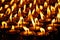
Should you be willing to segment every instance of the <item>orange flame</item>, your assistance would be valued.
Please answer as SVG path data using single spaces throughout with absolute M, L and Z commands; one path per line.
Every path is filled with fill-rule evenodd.
M 47 2 L 44 2 L 44 7 L 47 7 Z
M 10 5 L 5 5 L 5 8 L 8 8 L 9 6 Z
M 6 13 L 10 14 L 11 10 L 9 7 L 6 12 Z
M 60 9 L 58 7 L 58 11 L 59 11 L 57 15 L 57 18 L 60 18 Z
M 24 9 L 23 12 L 25 12 L 26 6 L 27 5 L 24 5 Z
M 9 18 L 11 22 L 12 20 L 12 14 L 10 14 L 10 18 Z
M 55 19 L 53 19 L 52 22 L 52 24 L 55 23 Z
M 52 30 L 52 27 L 49 27 L 46 29 L 51 30 Z
M 33 4 L 36 4 L 36 0 L 34 0 Z
M 14 30 L 15 29 L 14 26 L 13 24 L 11 30 Z
M 40 12 L 41 19 L 43 20 L 44 18 L 44 16 L 42 12 Z
M 4 7 L 0 7 L 0 12 L 3 8 Z
M 2 4 L 4 1 L 6 0 L 2 0 Z
M 36 9 L 33 9 L 32 14 L 34 14 L 35 10 Z
M 5 14 L 1 13 L 0 16 L 1 17 Z
M 30 3 L 29 5 L 30 9 L 32 7 L 32 3 Z
M 29 28 L 25 27 L 22 28 L 26 31 L 29 31 Z
M 45 29 L 44 28 L 40 28 L 40 31 L 44 33 L 45 33 Z
M 10 5 L 12 5 L 14 1 L 15 0 L 11 0 Z
M 42 4 L 41 6 L 40 4 L 40 10 L 44 9 L 43 8 Z

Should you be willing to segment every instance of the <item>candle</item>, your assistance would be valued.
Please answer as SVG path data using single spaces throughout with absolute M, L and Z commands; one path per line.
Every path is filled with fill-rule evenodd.
M 33 2 L 34 6 L 36 4 L 36 0 L 34 0 Z
M 29 5 L 30 9 L 32 7 L 32 3 L 30 3 Z
M 45 33 L 45 29 L 41 27 L 40 30 L 42 32 L 37 32 L 37 35 L 40 36 L 44 35 Z
M 8 28 L 7 23 L 8 22 L 3 21 L 2 23 L 2 27 L 0 28 Z
M 13 24 L 11 30 L 8 30 L 7 33 L 10 34 L 15 34 L 20 32 L 20 30 L 15 30 L 15 26 Z
M 23 28 L 25 31 L 22 32 L 21 35 L 26 35 L 24 36 L 33 35 L 33 32 L 28 29 L 30 28 L 24 27 Z
M 35 11 L 35 9 L 33 9 L 32 14 L 33 15 Z
M 42 12 L 40 12 L 41 19 L 44 20 L 44 16 Z
M 26 4 L 24 4 L 24 7 L 23 12 L 26 13 Z
M 39 12 L 39 9 L 37 3 L 36 6 L 36 12 Z
M 46 28 L 50 31 L 54 30 L 53 29 L 53 28 L 49 26 L 49 27 Z
M 44 7 L 46 8 L 48 6 L 47 2 L 44 2 Z
M 0 12 L 3 8 L 4 7 L 0 7 Z
M 10 3 L 10 5 L 12 5 L 14 1 L 15 0 L 11 0 Z
M 39 10 L 43 10 L 43 6 L 41 4 L 39 8 L 41 9 Z

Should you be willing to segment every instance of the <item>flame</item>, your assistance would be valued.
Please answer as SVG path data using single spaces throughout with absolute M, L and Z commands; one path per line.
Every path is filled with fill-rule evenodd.
M 46 29 L 51 30 L 52 30 L 52 27 L 49 27 Z
M 58 5 L 58 3 L 55 3 L 55 9 Z
M 36 3 L 36 11 L 39 11 L 38 5 Z
M 5 8 L 8 8 L 9 6 L 10 5 L 5 5 Z
M 31 14 L 31 10 L 29 10 L 28 15 L 29 17 Z
M 54 11 L 55 11 L 55 7 L 51 6 L 51 10 Z
M 9 18 L 11 22 L 12 20 L 12 14 L 10 14 L 10 18 Z
M 58 0 L 58 5 L 60 5 L 60 0 Z
M 21 8 L 19 8 L 18 12 L 20 15 L 21 11 Z
M 47 7 L 47 2 L 44 2 L 44 7 Z
M 2 23 L 2 28 L 7 27 L 7 24 L 4 20 Z
M 44 18 L 44 16 L 42 12 L 40 12 L 41 19 L 43 20 Z
M 11 30 L 14 30 L 15 29 L 14 26 L 13 24 Z
M 58 11 L 57 18 L 60 18 L 60 9 L 58 7 Z
M 4 1 L 6 0 L 2 0 L 2 4 Z
M 11 10 L 9 7 L 6 12 L 6 13 L 10 14 Z
M 53 19 L 52 22 L 52 24 L 55 23 L 55 19 Z
M 48 5 L 47 9 L 47 13 L 49 16 L 51 12 Z
M 26 31 L 29 31 L 29 28 L 25 27 L 22 28 Z
M 14 1 L 15 0 L 11 0 L 10 5 L 12 5 Z
M 27 5 L 24 5 L 24 9 L 23 12 L 25 12 L 26 6 Z
M 32 14 L 34 14 L 35 10 L 36 9 L 33 9 Z
M 35 18 L 35 24 L 36 22 L 38 19 L 39 18 Z
M 16 7 L 16 4 L 15 2 L 11 8 L 12 8 L 12 12 Z
M 36 4 L 36 0 L 34 0 L 33 4 Z
M 44 28 L 40 28 L 40 31 L 44 33 L 45 33 L 45 29 Z
M 0 16 L 1 17 L 5 14 L 1 13 Z
M 32 3 L 30 3 L 29 5 L 30 9 L 32 7 Z
M 22 5 L 23 1 L 24 0 L 20 0 L 20 4 Z
M 14 16 L 16 19 L 17 15 L 17 14 L 15 14 Z
M 44 9 L 43 8 L 42 4 L 41 6 L 40 4 L 40 10 Z
M 0 7 L 0 12 L 3 8 L 4 7 Z

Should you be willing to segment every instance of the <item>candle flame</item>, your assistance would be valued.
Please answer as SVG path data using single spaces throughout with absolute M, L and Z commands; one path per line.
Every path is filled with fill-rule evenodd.
M 16 4 L 15 2 L 11 8 L 12 8 L 12 12 L 16 7 Z
M 14 1 L 15 0 L 11 0 L 10 5 L 12 5 Z
M 20 4 L 22 5 L 23 1 L 24 0 L 20 0 Z
M 40 12 L 41 19 L 43 20 L 44 18 L 44 16 L 42 12 Z
M 51 30 L 52 30 L 52 27 L 49 27 L 46 29 Z
M 55 23 L 55 19 L 53 19 L 52 22 L 52 24 Z
M 47 2 L 44 2 L 44 7 L 47 7 Z
M 33 4 L 34 2 L 34 6 L 36 4 L 36 0 L 34 0 Z
M 15 28 L 14 29 L 15 26 L 13 24 L 11 29 L 14 30 Z
M 51 10 L 54 11 L 55 11 L 55 7 L 51 6 Z
M 3 8 L 4 7 L 0 7 L 0 12 Z
M 32 7 L 32 3 L 30 3 L 29 5 L 30 9 Z
M 9 7 L 6 11 L 6 13 L 10 14 L 11 10 Z
M 42 4 L 41 6 L 40 4 L 40 10 L 44 9 L 43 8 Z
M 5 14 L 1 13 L 0 16 L 1 17 Z
M 49 16 L 51 12 L 48 5 L 47 9 L 47 13 Z
M 22 28 L 26 31 L 28 30 L 29 32 L 29 28 L 25 27 Z
M 17 14 L 15 14 L 14 16 L 16 19 L 17 15 Z
M 60 18 L 60 9 L 58 7 L 58 11 L 59 11 L 57 15 L 57 18 Z
M 38 5 L 36 3 L 36 11 L 39 11 Z
M 44 28 L 40 28 L 40 31 L 44 33 L 45 33 L 45 29 Z
M 4 20 L 2 23 L 2 28 L 7 27 L 7 24 Z
M 4 0 L 2 0 L 2 3 L 6 1 Z
M 9 6 L 10 5 L 5 5 L 5 8 L 8 8 Z
M 9 18 L 11 22 L 12 20 L 12 14 L 10 14 L 10 18 Z
M 25 12 L 26 8 L 26 4 L 25 3 L 23 12 Z
M 35 10 L 36 9 L 33 9 L 32 14 L 34 14 Z

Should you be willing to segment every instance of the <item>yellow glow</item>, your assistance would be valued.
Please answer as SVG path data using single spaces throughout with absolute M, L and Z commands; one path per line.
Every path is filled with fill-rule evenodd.
M 15 14 L 14 16 L 16 19 L 17 15 L 17 14 Z
M 52 27 L 49 27 L 46 29 L 51 30 L 52 30 Z
M 23 1 L 24 0 L 20 0 L 20 4 L 22 5 Z
M 38 13 L 39 9 L 37 3 L 36 6 L 36 10 Z
M 55 23 L 55 19 L 53 19 L 52 22 L 52 24 Z
M 5 8 L 8 8 L 9 6 L 10 5 L 5 5 Z
M 10 5 L 12 5 L 14 1 L 15 0 L 11 0 Z
M 10 18 L 9 18 L 11 22 L 12 20 L 12 14 L 10 14 Z
M 41 27 L 40 30 L 41 32 L 45 33 L 45 29 Z
M 32 7 L 32 3 L 30 3 L 29 5 L 30 9 Z
M 36 0 L 34 0 L 34 2 L 32 3 L 36 4 Z
M 55 11 L 55 7 L 51 6 L 51 11 Z
M 47 2 L 44 2 L 44 7 L 47 7 Z
M 1 17 L 5 14 L 1 13 L 0 16 Z
M 44 18 L 44 16 L 42 12 L 40 12 L 41 19 L 43 20 Z
M 36 9 L 33 9 L 32 14 L 34 14 L 35 10 Z
M 25 3 L 23 12 L 25 12 L 26 8 L 26 4 Z
M 4 7 L 0 7 L 0 12 L 3 8 Z
M 0 1 L 3 3 L 5 0 Z
M 14 28 L 15 26 L 13 24 L 11 30 L 12 30 L 16 29 Z
M 40 4 L 40 10 L 44 9 L 43 8 L 42 4 L 41 6 Z
M 22 28 L 26 31 L 28 30 L 29 32 L 29 28 L 25 27 Z
M 9 7 L 6 11 L 7 14 L 10 14 L 11 10 Z
M 60 9 L 58 7 L 58 11 L 57 18 L 60 18 Z

